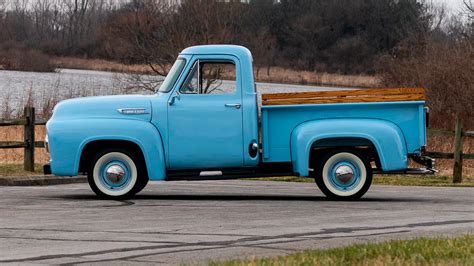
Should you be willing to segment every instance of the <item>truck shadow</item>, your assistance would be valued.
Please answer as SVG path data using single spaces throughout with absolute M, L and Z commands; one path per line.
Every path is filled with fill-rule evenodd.
M 163 201 L 263 201 L 302 202 L 429 202 L 434 200 L 432 199 L 423 198 L 403 197 L 391 198 L 367 197 L 357 200 L 331 200 L 324 196 L 286 195 L 243 195 L 215 194 L 211 195 L 199 194 L 140 194 L 126 200 L 127 201 L 137 202 L 150 200 Z M 103 200 L 92 194 L 77 194 L 75 195 L 58 195 L 51 198 L 70 200 Z

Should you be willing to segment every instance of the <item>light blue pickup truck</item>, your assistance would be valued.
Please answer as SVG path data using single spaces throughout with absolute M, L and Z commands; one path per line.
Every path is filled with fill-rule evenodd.
M 260 109 L 253 73 L 251 52 L 244 47 L 231 45 L 193 46 L 182 51 L 156 94 L 94 97 L 81 98 L 62 101 L 55 107 L 53 115 L 47 124 L 46 146 L 51 156 L 50 164 L 44 166 L 45 172 L 60 176 L 74 176 L 86 172 L 90 186 L 97 195 L 104 198 L 128 198 L 141 191 L 150 180 L 203 180 L 282 176 L 312 177 L 325 195 L 333 199 L 357 199 L 364 195 L 371 185 L 373 173 L 428 173 L 433 171 L 433 160 L 425 155 L 427 114 L 423 89 L 412 88 L 400 89 L 375 89 L 263 94 Z M 408 168 L 410 158 L 425 168 Z

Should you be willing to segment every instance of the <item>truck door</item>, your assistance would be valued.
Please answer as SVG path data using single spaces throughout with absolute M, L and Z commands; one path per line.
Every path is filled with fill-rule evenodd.
M 239 69 L 238 60 L 230 56 L 228 57 L 221 56 L 217 59 L 207 56 L 203 58 L 194 57 L 194 63 L 184 82 L 177 87 L 170 98 L 168 108 L 169 161 L 170 169 L 174 170 L 185 169 L 204 169 L 234 167 L 241 167 L 243 163 L 242 109 L 241 86 L 239 82 Z

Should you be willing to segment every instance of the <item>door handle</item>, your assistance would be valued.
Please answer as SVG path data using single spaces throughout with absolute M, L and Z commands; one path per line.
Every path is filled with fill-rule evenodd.
M 237 109 L 240 109 L 241 105 L 242 104 L 236 103 L 232 104 L 225 104 L 225 107 L 233 107 Z

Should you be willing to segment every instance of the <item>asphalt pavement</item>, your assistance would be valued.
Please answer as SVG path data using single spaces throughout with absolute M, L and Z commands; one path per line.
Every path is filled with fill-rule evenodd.
M 450 187 L 446 188 L 420 187 L 373 186 L 362 200 L 351 202 L 328 201 L 313 183 L 294 183 L 232 180 L 227 181 L 169 182 L 153 182 L 141 193 L 131 200 L 119 201 L 106 201 L 97 199 L 86 184 L 20 187 L 0 187 L 0 264 L 11 263 L 55 264 L 68 263 L 160 264 L 205 263 L 210 260 L 281 255 L 305 249 L 325 248 L 364 242 L 371 242 L 423 236 L 451 236 L 474 232 L 474 188 Z

